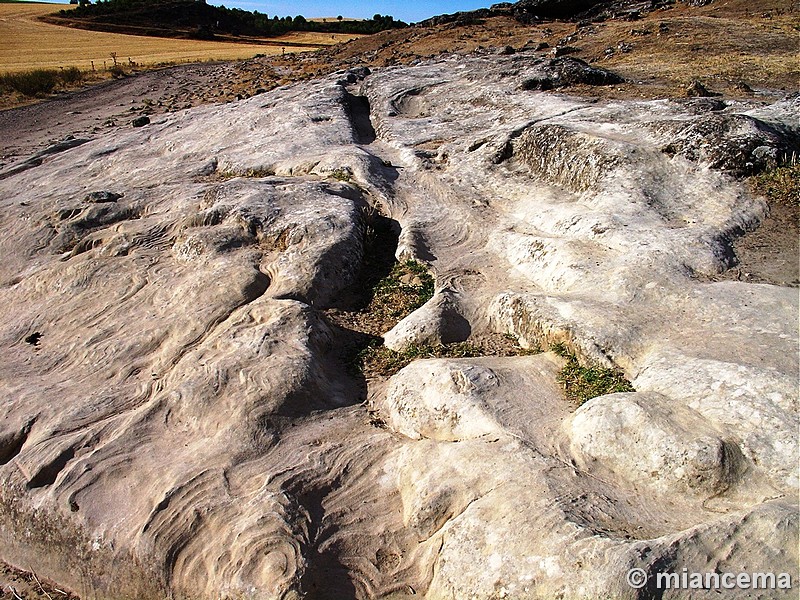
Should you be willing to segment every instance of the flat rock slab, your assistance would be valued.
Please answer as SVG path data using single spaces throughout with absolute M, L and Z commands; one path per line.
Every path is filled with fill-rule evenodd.
M 642 598 L 656 589 L 634 590 L 624 580 L 630 568 L 642 568 L 653 580 L 660 571 L 788 573 L 798 582 L 797 434 L 798 300 L 796 288 L 738 282 L 703 283 L 736 263 L 731 240 L 763 219 L 767 205 L 731 176 L 797 145 L 797 98 L 768 106 L 725 104 L 711 116 L 680 102 L 601 102 L 525 89 L 524 82 L 541 73 L 542 58 L 519 52 L 348 73 L 275 90 L 248 100 L 151 118 L 149 125 L 67 142 L 3 168 L 0 179 L 0 375 L 3 409 L 0 419 L 0 557 L 94 598 L 541 598 Z M 509 334 L 531 347 L 561 342 L 584 362 L 621 369 L 637 391 L 598 397 L 576 409 L 563 397 L 557 378 L 563 360 L 552 354 L 416 361 L 385 382 L 363 382 L 343 363 L 341 338 L 321 314 L 359 274 L 370 213 L 377 208 L 401 226 L 397 256 L 425 261 L 436 276 L 437 294 L 386 336 L 394 348 L 490 332 Z M 796 598 L 796 588 L 762 596 Z M 753 597 L 748 590 L 732 590 L 730 597 Z M 717 597 L 714 589 L 691 597 Z

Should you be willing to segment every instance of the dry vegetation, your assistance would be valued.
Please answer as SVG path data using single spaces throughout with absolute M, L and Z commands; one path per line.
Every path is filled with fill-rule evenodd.
M 795 208 L 800 207 L 800 163 L 792 163 L 766 171 L 753 179 L 753 186 L 757 192 L 768 198 L 773 205 L 780 204 Z
M 84 73 L 76 67 L 69 67 L 65 69 L 39 69 L 28 71 L 0 74 L 0 91 L 6 90 L 10 92 L 17 92 L 26 96 L 37 96 L 41 94 L 48 94 L 58 87 L 68 87 L 81 83 L 84 79 Z
M 0 562 L 0 600 L 17 600 L 21 599 L 26 600 L 77 600 L 77 596 L 49 581 L 38 577 L 34 572 L 20 570 Z
M 570 22 L 546 22 L 535 25 L 523 25 L 508 17 L 497 17 L 470 24 L 452 23 L 437 27 L 420 27 L 384 32 L 319 52 L 321 60 L 305 68 L 315 75 L 341 68 L 342 62 L 361 56 L 363 63 L 372 66 L 407 64 L 419 57 L 433 56 L 443 52 L 466 54 L 481 48 L 511 46 L 518 50 L 544 41 L 551 47 L 538 53 L 544 58 L 559 41 L 569 38 L 568 45 L 578 50 L 572 55 L 622 75 L 628 82 L 619 86 L 587 87 L 577 86 L 570 89 L 571 93 L 614 98 L 652 98 L 684 96 L 687 85 L 697 79 L 728 97 L 752 97 L 742 83 L 752 88 L 796 89 L 800 70 L 800 5 L 794 0 L 715 0 L 710 5 L 700 8 L 678 3 L 666 9 L 644 14 L 640 20 L 611 20 L 582 27 Z

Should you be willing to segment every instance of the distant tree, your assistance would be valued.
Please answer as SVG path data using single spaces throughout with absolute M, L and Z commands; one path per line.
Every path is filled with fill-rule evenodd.
M 256 11 L 250 12 L 240 9 L 213 5 L 207 0 L 65 0 L 80 5 L 63 14 L 76 18 L 102 17 L 102 21 L 121 23 L 146 27 L 155 26 L 161 29 L 178 28 L 193 31 L 196 37 L 208 37 L 209 33 L 220 34 L 263 36 L 277 36 L 290 31 L 311 31 L 332 34 L 346 33 L 369 34 L 388 29 L 406 27 L 405 23 L 394 20 L 392 16 L 376 14 L 372 20 L 346 20 L 342 15 L 323 21 L 309 21 L 301 16 L 272 17 Z

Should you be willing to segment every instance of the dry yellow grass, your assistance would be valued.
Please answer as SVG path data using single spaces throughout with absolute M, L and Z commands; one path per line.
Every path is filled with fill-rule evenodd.
M 33 69 L 75 66 L 89 71 L 93 60 L 97 69 L 102 69 L 104 61 L 108 65 L 112 64 L 111 52 L 116 53 L 117 60 L 126 65 L 131 60 L 140 65 L 251 58 L 257 54 L 281 54 L 283 46 L 287 52 L 309 51 L 314 48 L 291 46 L 298 43 L 325 46 L 357 37 L 337 34 L 333 40 L 329 34 L 295 33 L 271 39 L 281 45 L 264 45 L 147 37 L 75 29 L 41 22 L 38 17 L 56 12 L 70 5 L 9 3 L 0 5 L 0 73 L 19 72 Z

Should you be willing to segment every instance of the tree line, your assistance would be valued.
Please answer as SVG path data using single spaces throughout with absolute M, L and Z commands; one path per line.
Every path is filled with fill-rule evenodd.
M 99 0 L 93 4 L 88 0 L 71 0 L 77 7 L 70 11 L 62 10 L 61 14 L 66 17 L 89 20 L 93 22 L 152 27 L 189 29 L 198 37 L 213 38 L 214 33 L 270 37 L 294 31 L 337 33 L 370 34 L 389 29 L 407 27 L 406 23 L 395 20 L 392 16 L 376 14 L 372 19 L 355 21 L 345 20 L 340 17 L 325 22 L 308 20 L 301 15 L 280 17 L 272 16 L 256 11 L 251 12 L 241 9 L 207 5 L 204 0 Z

